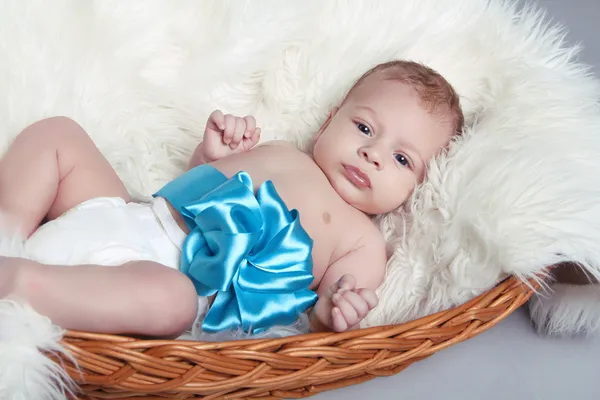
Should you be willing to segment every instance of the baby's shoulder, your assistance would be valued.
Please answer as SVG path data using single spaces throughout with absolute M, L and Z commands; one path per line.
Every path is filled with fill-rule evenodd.
M 386 242 L 382 232 L 377 224 L 369 217 L 365 215 L 365 218 L 361 222 L 360 227 L 358 228 L 360 237 L 359 241 L 359 245 L 367 247 L 374 251 L 385 250 Z
M 386 244 L 385 238 L 377 225 L 373 222 L 371 218 L 355 209 L 351 212 L 345 214 L 337 231 L 344 233 L 338 236 L 339 244 L 338 250 L 340 254 L 346 254 L 355 251 L 360 248 L 363 248 L 370 252 L 376 253 L 385 252 Z
M 326 275 L 330 276 L 330 279 L 326 279 L 325 284 L 327 285 L 331 279 L 337 279 L 346 274 L 352 274 L 356 280 L 358 287 L 367 288 L 374 290 L 380 285 L 384 278 L 387 260 L 386 247 L 386 242 L 381 232 L 375 224 L 371 221 L 366 221 L 362 219 L 357 219 L 354 223 L 349 222 L 352 226 L 348 226 L 343 235 L 339 235 L 338 239 L 342 246 L 338 251 L 335 257 L 331 261 L 327 269 Z
M 268 152 L 281 155 L 281 154 L 285 154 L 289 156 L 291 154 L 306 155 L 306 153 L 296 145 L 288 141 L 280 140 L 273 140 L 261 144 L 252 150 L 257 151 Z
M 305 169 L 307 163 L 314 163 L 311 156 L 293 143 L 280 140 L 270 141 L 260 145 L 251 150 L 254 157 L 257 157 L 263 161 L 275 163 L 277 166 L 276 170 L 281 172 L 282 165 L 286 167 L 282 170 L 292 173 L 297 172 L 300 168 Z
M 297 146 L 296 146 L 292 143 L 288 141 L 282 140 L 272 140 L 263 143 L 258 146 L 261 147 L 265 147 L 274 146 L 290 148 L 296 149 L 298 150 Z

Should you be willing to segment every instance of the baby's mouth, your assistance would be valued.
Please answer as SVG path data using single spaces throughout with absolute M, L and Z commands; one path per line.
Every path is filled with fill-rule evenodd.
M 343 165 L 344 169 L 344 173 L 347 179 L 357 187 L 361 189 L 367 188 L 371 188 L 371 183 L 369 178 L 367 174 L 366 174 L 358 168 L 351 166 Z

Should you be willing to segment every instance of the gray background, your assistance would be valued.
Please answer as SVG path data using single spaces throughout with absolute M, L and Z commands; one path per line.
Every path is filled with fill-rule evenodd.
M 382 399 L 425 400 L 472 400 L 596 400 L 600 399 L 600 339 L 551 339 L 538 336 L 532 329 L 526 311 L 522 308 L 495 327 L 479 336 L 449 348 L 413 365 L 393 377 L 378 378 L 362 384 L 323 393 L 312 398 L 319 400 L 343 399 L 347 400 Z M 567 26 L 569 31 L 567 38 L 570 43 L 582 43 L 584 47 L 579 60 L 594 67 L 595 74 L 600 73 L 600 9 L 600 0 L 540 0 L 536 2 L 547 9 L 548 15 L 554 21 Z

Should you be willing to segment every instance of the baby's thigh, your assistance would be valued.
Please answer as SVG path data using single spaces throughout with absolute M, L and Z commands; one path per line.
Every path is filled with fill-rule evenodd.
M 133 203 L 126 204 L 123 199 L 114 197 L 100 197 L 85 202 L 69 210 L 59 217 L 39 227 L 24 244 L 27 257 L 44 264 L 67 265 L 94 264 L 98 265 L 115 266 L 134 260 L 147 259 L 145 260 L 163 261 L 157 255 L 154 243 L 154 232 L 157 228 L 144 222 L 153 220 L 147 216 L 142 221 L 132 214 Z
M 130 196 L 123 183 L 111 165 L 96 146 L 84 129 L 77 123 L 67 118 L 58 117 L 56 121 L 49 120 L 46 135 L 51 135 L 55 141 L 61 162 L 60 167 L 61 179 L 55 201 L 48 213 L 48 218 L 53 219 L 82 202 L 99 197 L 118 197 L 130 202 Z

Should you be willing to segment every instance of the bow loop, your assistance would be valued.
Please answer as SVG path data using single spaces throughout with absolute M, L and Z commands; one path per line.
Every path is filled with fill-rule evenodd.
M 196 199 L 177 202 L 178 193 L 185 189 L 185 185 L 176 185 L 177 179 L 156 194 L 166 198 L 181 212 L 191 232 L 183 243 L 180 269 L 192 280 L 199 294 L 204 296 L 217 295 L 203 322 L 202 329 L 208 332 L 236 329 L 257 332 L 278 324 L 285 325 L 293 323 L 299 314 L 316 302 L 316 293 L 308 289 L 313 279 L 312 270 L 312 240 L 301 226 L 299 216 L 296 210 L 289 211 L 270 180 L 261 185 L 255 196 L 251 177 L 243 171 L 228 179 L 221 174 L 215 174 L 213 166 L 201 165 L 183 175 L 183 181 L 190 185 L 193 180 L 204 185 L 202 190 L 195 186 Z M 200 175 L 194 180 L 185 174 Z M 173 202 L 169 196 L 176 197 Z

